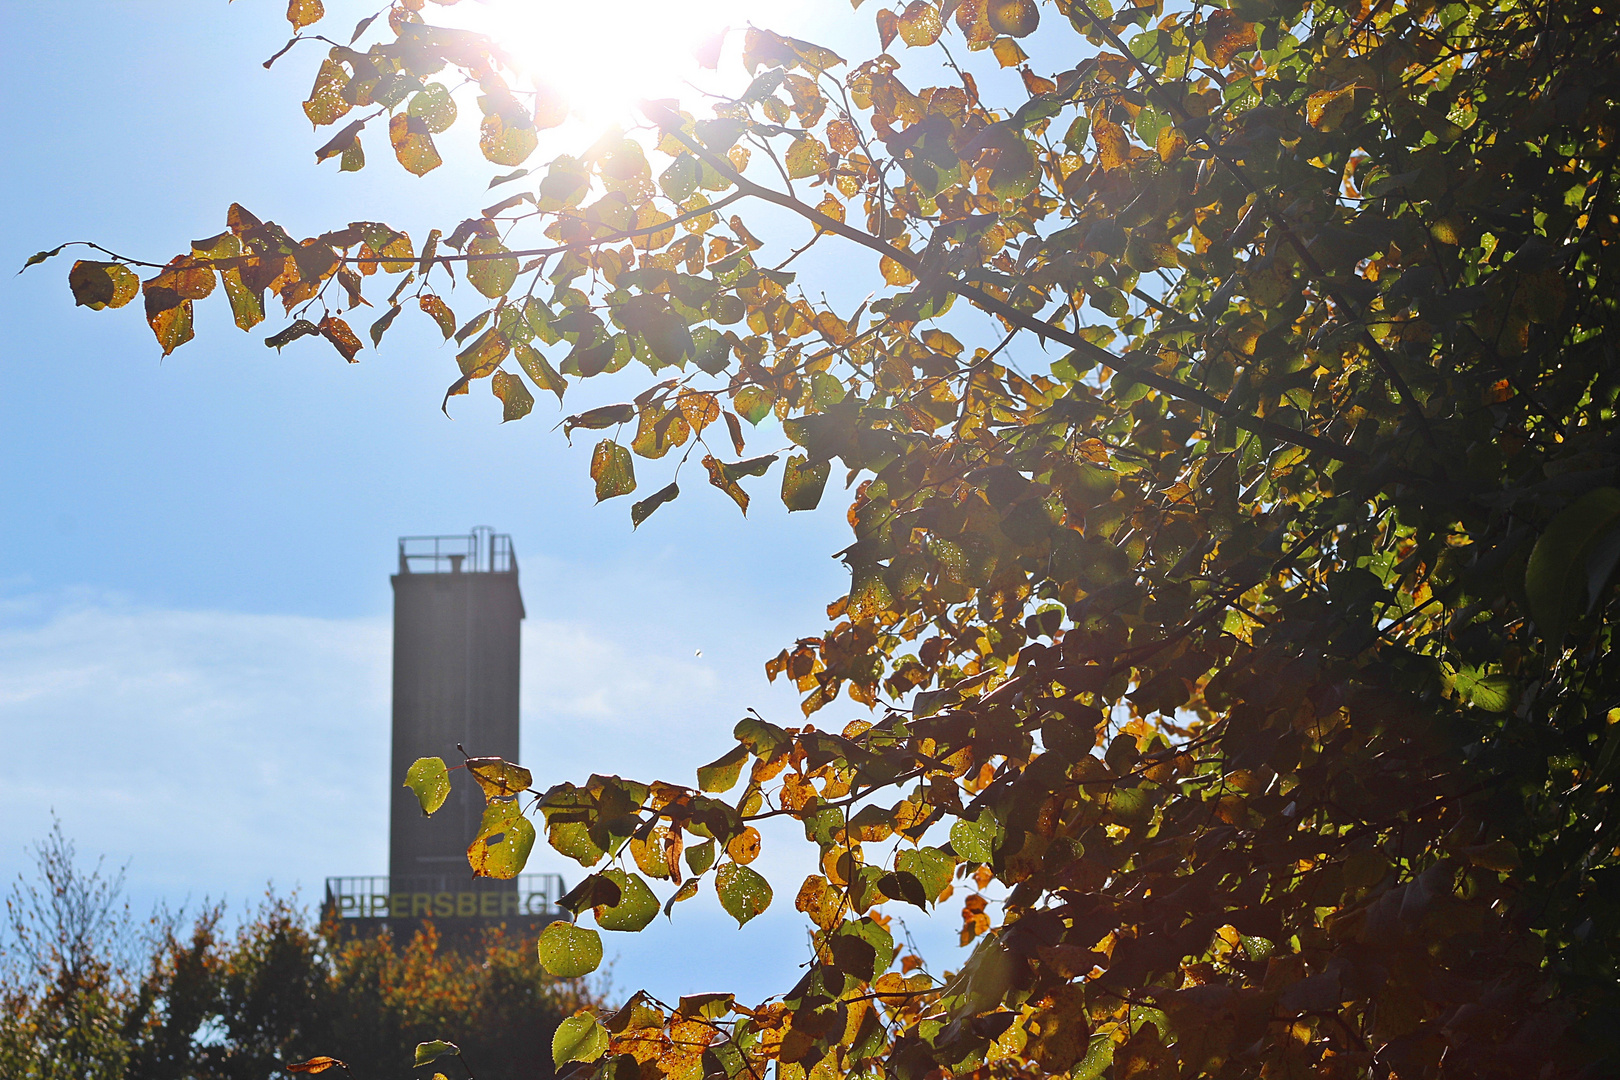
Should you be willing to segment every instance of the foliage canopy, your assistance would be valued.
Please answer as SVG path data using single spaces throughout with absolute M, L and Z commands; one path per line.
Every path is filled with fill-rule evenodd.
M 710 481 L 746 512 L 752 481 L 778 466 L 789 509 L 817 506 L 836 458 L 854 482 L 849 593 L 829 606 L 830 628 L 787 647 L 766 669 L 803 690 L 807 717 L 845 693 L 875 713 L 836 732 L 743 719 L 736 749 L 683 785 L 599 776 L 527 796 L 486 790 L 502 822 L 537 810 L 551 846 L 596 871 L 568 900 L 608 929 L 643 927 L 658 905 L 647 878 L 671 885 L 666 912 L 710 880 L 740 924 L 772 902 L 750 821 L 792 815 L 823 858 L 795 899 L 816 925 L 816 962 L 797 985 L 754 1009 L 718 995 L 662 1007 L 641 995 L 553 1047 L 603 1080 L 724 1077 L 954 1076 L 1575 1076 L 1614 1070 L 1620 831 L 1612 809 L 1620 683 L 1610 652 L 1620 531 L 1613 314 L 1617 289 L 1616 14 L 1611 3 L 1256 0 L 1117 8 L 1105 0 L 919 0 L 875 13 L 882 54 L 854 63 L 811 43 L 748 28 L 741 53 L 753 83 L 700 118 L 673 102 L 644 103 L 650 126 L 531 168 L 539 133 L 567 114 L 549 87 L 521 84 L 496 42 L 428 22 L 421 0 L 402 0 L 322 59 L 305 113 L 337 131 L 316 153 L 358 170 L 370 137 L 418 175 L 441 163 L 434 141 L 474 96 L 482 151 L 512 195 L 421 243 L 380 222 L 358 222 L 302 240 L 234 205 L 224 231 L 160 266 L 117 255 L 71 268 L 73 295 L 92 309 L 142 301 L 165 353 L 192 337 L 192 306 L 221 286 L 243 330 L 264 320 L 267 290 L 290 321 L 267 345 L 320 335 L 351 362 L 364 344 L 342 315 L 374 301 L 373 347 L 409 305 L 461 346 L 445 402 L 485 379 L 513 421 L 547 393 L 641 363 L 651 374 L 631 400 L 569 416 L 563 427 L 602 433 L 589 462 L 599 500 L 643 492 L 636 469 L 668 474 L 630 508 L 636 525 L 681 493 L 674 475 L 696 451 Z M 797 219 L 815 243 L 852 245 L 879 259 L 868 301 L 838 309 L 763 256 L 742 212 Z M 962 910 L 973 958 L 944 986 L 896 954 L 883 906 L 930 906 L 967 884 L 1007 888 L 997 927 L 981 890 Z M 1023 95 L 992 103 L 948 54 L 958 41 L 1022 75 Z M 1067 36 L 1068 70 L 1035 71 L 1019 42 L 1034 34 Z M 774 413 L 793 448 L 750 455 L 748 429 Z M 472 318 L 453 315 L 447 294 L 458 271 L 478 297 Z M 933 50 L 946 59 L 942 86 L 901 78 Z M 319 0 L 295 0 L 288 12 L 301 41 L 323 13 Z M 558 963 L 578 971 L 584 927 L 558 943 Z

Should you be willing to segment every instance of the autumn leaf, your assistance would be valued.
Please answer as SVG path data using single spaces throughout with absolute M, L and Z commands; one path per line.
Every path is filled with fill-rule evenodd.
M 603 440 L 597 444 L 592 456 L 590 474 L 595 483 L 597 502 L 631 493 L 637 488 L 631 455 L 628 449 L 612 440 Z
M 324 317 L 318 325 L 319 333 L 330 342 L 349 363 L 357 363 L 357 353 L 363 348 L 362 343 L 345 321 L 337 317 L 329 315 Z
M 287 9 L 286 17 L 291 24 L 295 32 L 300 31 L 306 26 L 311 25 L 324 17 L 325 12 L 322 0 L 290 0 Z

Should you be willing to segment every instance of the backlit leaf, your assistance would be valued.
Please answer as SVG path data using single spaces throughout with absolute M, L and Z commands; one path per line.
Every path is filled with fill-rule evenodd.
M 602 876 L 619 885 L 622 894 L 618 902 L 611 906 L 595 906 L 592 911 L 601 929 L 629 932 L 639 931 L 649 924 L 659 911 L 659 904 L 646 882 L 640 875 L 615 868 L 604 871 Z
M 596 930 L 562 921 L 554 921 L 541 932 L 538 941 L 538 955 L 540 963 L 550 975 L 559 978 L 578 978 L 595 971 L 603 959 L 603 947 L 600 936 Z
M 599 430 L 623 424 L 634 418 L 636 414 L 635 406 L 628 403 L 603 406 L 566 418 L 563 425 L 565 435 L 577 428 L 584 428 L 590 430 Z
M 347 1065 L 339 1059 L 327 1056 L 317 1056 L 307 1060 L 282 1066 L 287 1072 L 294 1073 L 319 1074 L 333 1068 L 339 1068 L 348 1071 Z
M 928 0 L 912 0 L 899 17 L 898 30 L 900 38 L 910 47 L 921 47 L 931 45 L 940 38 L 943 28 L 938 9 Z
M 1205 22 L 1203 41 L 1207 56 L 1215 67 L 1224 69 L 1239 52 L 1255 47 L 1256 39 L 1253 25 L 1241 20 L 1228 9 L 1218 8 L 1211 13 Z
M 570 1061 L 594 1062 L 607 1052 L 609 1044 L 609 1033 L 594 1016 L 584 1011 L 562 1021 L 557 1027 L 552 1038 L 552 1053 L 554 1065 L 560 1067 Z
M 380 345 L 381 338 L 390 327 L 395 319 L 402 309 L 400 304 L 394 304 L 386 313 L 375 321 L 370 328 L 369 334 L 373 342 L 374 348 Z
M 742 926 L 768 908 L 772 898 L 772 890 L 766 879 L 749 867 L 729 861 L 716 871 L 716 890 L 723 908 Z
M 320 334 L 319 328 L 313 323 L 305 319 L 299 319 L 281 331 L 265 339 L 265 345 L 279 350 L 288 343 L 301 337 Z
M 717 845 L 713 839 L 685 848 L 685 857 L 688 867 L 694 875 L 703 875 L 715 862 Z
M 347 72 L 330 58 L 322 61 L 309 97 L 303 104 L 304 113 L 317 127 L 331 124 L 352 109 L 352 104 L 344 95 L 343 91 L 349 80 Z
M 782 485 L 782 499 L 789 511 L 812 510 L 819 504 L 830 472 L 830 462 L 824 462 L 814 465 L 809 464 L 807 455 L 791 455 L 787 460 L 784 471 Z
M 816 175 L 826 171 L 830 166 L 825 146 L 813 136 L 803 136 L 795 141 L 786 152 L 785 161 L 789 177 L 795 179 Z
M 568 384 L 566 378 L 557 373 L 541 353 L 529 345 L 520 343 L 513 346 L 513 352 L 524 370 L 541 390 L 549 391 L 555 394 L 560 405 Z
M 679 491 L 677 484 L 673 481 L 648 497 L 633 504 L 631 510 L 633 528 L 637 527 L 662 505 L 678 497 Z
M 475 876 L 508 880 L 517 876 L 526 864 L 535 839 L 535 827 L 524 817 L 517 801 L 493 801 L 486 806 L 479 830 L 468 850 L 468 862 Z
M 414 175 L 421 176 L 438 167 L 442 162 L 426 124 L 422 119 L 398 112 L 391 119 L 389 125 L 390 142 L 401 165 Z
M 995 33 L 1024 38 L 1034 32 L 1039 23 L 1039 11 L 1035 0 L 987 0 L 987 14 L 990 27 Z
M 131 301 L 140 291 L 140 281 L 135 273 L 123 264 L 80 260 L 70 269 L 69 282 L 76 304 L 89 307 L 93 310 L 122 307 Z
M 489 113 L 481 121 L 480 148 L 486 159 L 498 165 L 509 166 L 520 165 L 531 156 L 539 143 L 534 127 L 510 123 L 499 113 Z
M 515 281 L 518 271 L 518 260 L 509 254 L 509 250 L 497 238 L 480 236 L 471 241 L 466 251 L 469 256 L 466 271 L 467 279 L 486 297 L 496 299 L 506 294 Z
M 431 293 L 416 300 L 418 307 L 433 317 L 433 321 L 439 324 L 439 332 L 444 335 L 444 340 L 449 341 L 452 334 L 456 333 L 456 313 L 450 310 L 450 305 L 436 295 Z
M 714 762 L 697 769 L 698 790 L 713 793 L 723 793 L 730 790 L 738 781 L 743 764 L 748 760 L 749 755 L 746 746 L 738 745 Z
M 757 829 L 749 826 L 728 841 L 725 846 L 725 853 L 737 864 L 749 864 L 758 857 L 761 847 L 761 837 Z
M 497 370 L 492 377 L 491 387 L 493 394 L 503 402 L 503 422 L 520 419 L 531 411 L 534 403 L 534 397 L 518 375 Z
M 547 824 L 547 835 L 549 844 L 561 854 L 587 867 L 595 866 L 605 856 L 605 850 L 594 842 L 585 823 L 576 821 L 564 821 Z
M 324 17 L 325 12 L 322 0 L 289 0 L 286 16 L 295 31 L 299 31 Z
M 415 1067 L 421 1067 L 432 1063 L 446 1056 L 459 1056 L 460 1052 L 459 1047 L 452 1043 L 441 1040 L 433 1040 L 417 1044 L 415 1051 Z
M 530 788 L 534 782 L 530 770 L 497 757 L 468 758 L 464 766 L 481 788 L 487 800 L 513 797 Z
M 356 356 L 363 346 L 359 339 L 344 320 L 327 314 L 318 325 L 319 332 L 337 349 L 347 362 L 353 363 L 357 362 Z
M 605 439 L 598 443 L 593 453 L 590 470 L 590 475 L 595 482 L 597 502 L 631 493 L 637 488 L 630 450 L 610 439 Z
M 457 106 L 448 89 L 440 83 L 429 83 L 420 91 L 412 96 L 406 111 L 408 116 L 420 119 L 427 132 L 437 134 L 448 130 L 454 123 L 457 113 Z
M 431 815 L 443 805 L 451 790 L 447 769 L 442 759 L 437 757 L 424 757 L 416 760 L 407 770 L 405 784 L 417 797 L 425 815 Z

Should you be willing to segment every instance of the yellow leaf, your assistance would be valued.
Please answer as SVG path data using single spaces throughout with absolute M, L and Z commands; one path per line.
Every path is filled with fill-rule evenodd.
M 927 0 L 913 0 L 899 17 L 898 26 L 899 37 L 910 47 L 921 47 L 931 45 L 940 37 L 943 27 L 938 10 Z
M 1034 0 L 989 0 L 987 14 L 990 27 L 997 33 L 1023 38 L 1034 32 L 1039 23 L 1039 11 Z M 998 41 L 997 46 L 998 59 L 1000 54 Z
M 995 40 L 991 47 L 1001 67 L 1005 68 L 1017 66 L 1029 58 L 1014 39 L 1010 37 L 1000 37 Z
M 289 0 L 286 16 L 295 31 L 299 31 L 322 18 L 325 13 L 322 0 Z
M 789 177 L 795 179 L 819 174 L 827 170 L 830 166 L 825 146 L 813 136 L 805 135 L 794 142 L 789 148 L 786 155 L 786 164 Z
M 1306 104 L 1306 120 L 1314 128 L 1326 132 L 1335 130 L 1350 113 L 1354 104 L 1355 87 L 1351 86 L 1331 91 L 1319 91 L 1310 95 Z

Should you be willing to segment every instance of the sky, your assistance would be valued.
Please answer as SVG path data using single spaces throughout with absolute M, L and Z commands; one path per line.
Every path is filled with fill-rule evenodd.
M 564 440 L 549 395 L 526 420 L 504 425 L 486 389 L 438 409 L 455 360 L 424 323 L 405 320 L 351 366 L 317 339 L 276 352 L 231 327 L 224 303 L 200 302 L 198 339 L 163 359 L 135 305 L 112 313 L 76 309 L 65 284 L 71 255 L 0 282 L 0 738 L 0 880 L 14 880 L 56 816 L 84 856 L 124 867 L 135 907 L 223 902 L 240 914 L 268 890 L 318 901 L 324 877 L 386 872 L 391 589 L 396 537 L 492 527 L 514 536 L 528 616 L 523 632 L 522 757 L 540 786 L 597 772 L 680 781 L 731 746 L 730 728 L 749 706 L 781 725 L 801 721 L 793 691 L 765 681 L 763 662 L 798 636 L 818 633 L 849 579 L 832 555 L 850 542 L 836 481 L 818 512 L 787 515 L 764 480 L 747 518 L 689 472 L 685 496 L 632 532 L 626 499 L 595 506 L 587 471 L 591 439 Z M 156 262 L 219 230 L 233 200 L 303 236 L 358 218 L 384 219 L 418 235 L 476 212 L 493 169 L 462 145 L 428 178 L 410 178 L 375 144 L 369 168 L 350 175 L 312 161 L 320 141 L 299 110 L 319 54 L 296 50 L 267 71 L 260 65 L 289 35 L 277 0 L 0 1 L 9 39 L 0 61 L 8 152 L 0 161 L 0 267 L 19 267 L 32 252 L 82 238 Z M 627 0 L 564 6 L 571 22 L 553 22 L 536 2 L 457 9 L 513 35 L 515 49 L 593 103 L 591 123 L 609 122 L 620 102 L 661 87 L 635 84 L 679 27 L 762 21 L 860 57 L 876 51 L 870 20 L 840 4 L 663 2 L 659 22 Z M 772 909 L 740 932 L 707 893 L 641 936 L 607 935 L 615 985 L 671 995 L 725 987 L 756 998 L 791 986 L 807 948 L 792 898 L 807 867 L 790 827 L 758 862 L 777 889 Z M 850 279 L 849 252 L 812 251 L 797 268 L 834 288 Z M 624 383 L 570 393 L 568 412 L 628 396 Z M 946 953 L 955 951 L 949 910 L 918 933 Z M 539 847 L 529 869 L 580 877 L 580 868 Z M 536 158 L 582 145 L 583 122 L 555 134 Z M 326 0 L 339 29 L 370 12 L 362 5 Z M 865 714 L 844 701 L 815 718 L 827 727 Z M 611 34 L 630 24 L 641 28 L 617 51 Z M 764 234 L 784 256 L 794 238 Z M 760 453 L 784 442 L 762 428 Z

